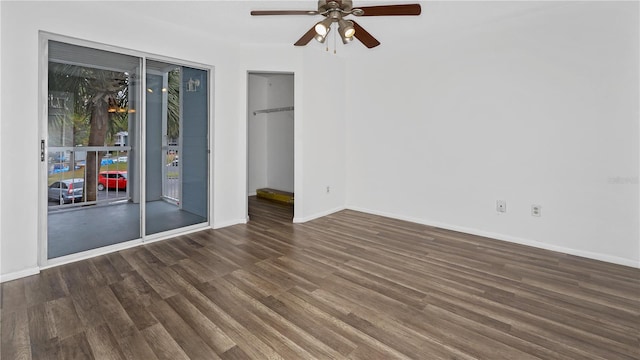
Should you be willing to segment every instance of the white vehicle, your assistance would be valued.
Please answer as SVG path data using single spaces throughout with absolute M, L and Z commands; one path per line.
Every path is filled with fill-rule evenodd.
M 48 199 L 59 201 L 60 205 L 71 202 L 73 203 L 78 202 L 82 202 L 83 198 L 84 179 L 80 178 L 76 178 L 72 179 L 69 179 L 57 181 L 51 184 L 48 189 Z

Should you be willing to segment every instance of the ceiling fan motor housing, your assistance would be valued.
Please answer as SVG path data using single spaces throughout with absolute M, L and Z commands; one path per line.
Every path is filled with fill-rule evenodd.
M 333 10 L 341 10 L 344 12 L 350 12 L 352 8 L 352 0 L 318 0 L 318 12 L 322 13 Z

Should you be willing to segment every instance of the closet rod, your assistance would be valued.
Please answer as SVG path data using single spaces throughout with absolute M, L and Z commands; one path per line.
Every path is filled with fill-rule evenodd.
M 259 113 L 268 113 L 275 112 L 290 111 L 294 110 L 294 107 L 292 106 L 288 107 L 272 108 L 271 109 L 257 110 L 253 112 L 254 116 L 258 114 Z

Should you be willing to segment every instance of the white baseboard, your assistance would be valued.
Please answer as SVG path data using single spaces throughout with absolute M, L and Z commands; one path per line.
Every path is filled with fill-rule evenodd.
M 480 236 L 503 241 L 554 251 L 577 256 L 636 268 L 640 268 L 640 262 L 629 259 L 598 253 L 558 246 L 533 240 L 497 233 L 490 232 L 428 220 L 415 218 L 384 212 L 359 207 L 347 206 L 347 209 L 391 218 L 434 227 Z
M 6 282 L 33 275 L 39 274 L 40 273 L 40 269 L 39 267 L 35 267 L 33 268 L 26 269 L 19 271 L 0 275 L 0 283 Z
M 212 227 L 214 229 L 218 229 L 230 226 L 241 224 L 246 224 L 247 222 L 247 218 L 242 218 L 244 219 L 231 220 L 223 222 L 214 223 Z
M 89 250 L 79 253 L 72 254 L 52 259 L 47 260 L 47 263 L 40 266 L 41 271 L 51 268 L 76 262 L 81 261 L 119 251 L 139 246 L 145 244 L 139 239 L 134 240 L 128 241 L 94 249 Z
M 182 228 L 172 232 L 166 232 L 164 235 L 156 237 L 151 236 L 146 239 L 142 244 L 149 244 L 155 242 L 162 241 L 180 236 L 202 231 L 208 229 L 212 229 L 212 227 L 208 225 L 204 227 L 197 225 L 188 227 Z
M 318 213 L 309 216 L 301 217 L 294 217 L 293 219 L 293 223 L 303 223 L 309 221 L 329 215 L 340 211 L 345 210 L 345 207 L 338 207 Z
M 187 234 L 212 228 L 209 226 L 194 225 L 194 226 L 183 228 L 173 232 L 169 232 L 161 236 L 147 238 L 144 242 L 140 239 L 133 240 L 94 249 L 49 260 L 38 268 L 29 269 L 0 276 L 0 282 L 14 280 L 19 278 L 37 274 L 42 270 L 44 270 L 55 267 L 96 257 L 123 250 L 156 242 L 165 240 Z

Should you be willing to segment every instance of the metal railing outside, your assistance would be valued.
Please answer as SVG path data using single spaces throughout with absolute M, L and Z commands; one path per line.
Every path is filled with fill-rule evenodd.
M 129 200 L 128 184 L 129 155 L 131 148 L 127 146 L 108 146 L 100 147 L 93 146 L 89 147 L 48 147 L 48 167 L 47 192 L 49 209 L 63 209 L 86 205 L 105 204 Z M 93 177 L 95 199 L 89 200 L 88 181 L 91 176 Z M 93 161 L 95 173 L 87 174 L 87 161 Z M 81 184 L 81 190 L 78 189 L 78 184 Z
M 170 145 L 166 147 L 165 169 L 163 169 L 163 198 L 172 202 L 178 204 L 180 200 L 180 165 L 179 146 L 175 145 Z

